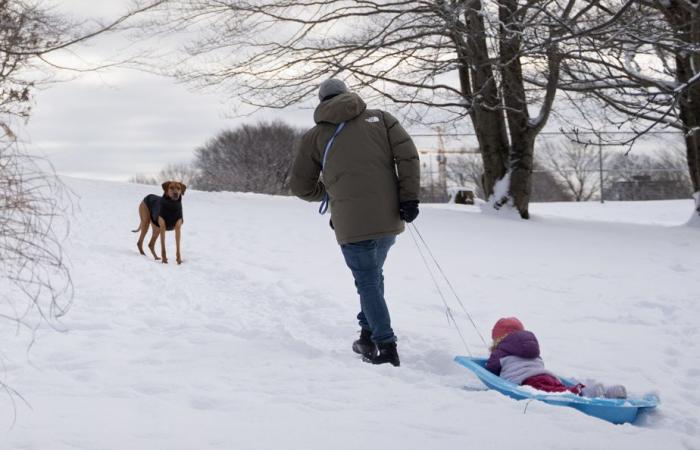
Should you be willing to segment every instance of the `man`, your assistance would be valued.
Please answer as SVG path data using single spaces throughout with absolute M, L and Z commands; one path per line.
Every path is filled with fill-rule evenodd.
M 360 299 L 361 310 L 357 317 L 361 328 L 360 338 L 353 343 L 353 350 L 362 355 L 364 360 L 376 364 L 390 363 L 395 366 L 400 366 L 395 337 L 385 299 L 382 267 L 396 236 L 404 230 L 404 222 L 412 222 L 418 216 L 420 170 L 418 153 L 410 137 L 393 116 L 384 111 L 367 109 L 363 100 L 357 94 L 349 92 L 344 83 L 337 79 L 328 79 L 320 85 L 319 93 L 320 103 L 314 113 L 315 127 L 308 131 L 300 141 L 291 174 L 291 189 L 296 196 L 308 201 L 330 200 L 331 224 L 346 262 L 352 272 Z

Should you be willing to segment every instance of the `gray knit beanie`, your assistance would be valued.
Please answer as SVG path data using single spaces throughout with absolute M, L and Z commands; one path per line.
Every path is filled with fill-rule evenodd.
M 336 95 L 348 92 L 348 89 L 344 82 L 338 79 L 332 78 L 321 82 L 319 89 L 319 99 L 323 101 L 328 98 Z

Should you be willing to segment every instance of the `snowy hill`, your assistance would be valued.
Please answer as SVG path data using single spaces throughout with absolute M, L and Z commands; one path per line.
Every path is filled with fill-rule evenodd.
M 3 341 L 4 382 L 22 394 L 32 407 L 17 403 L 17 423 L 0 438 L 1 449 L 65 450 L 238 449 L 622 449 L 700 449 L 700 301 L 700 229 L 683 226 L 691 211 L 691 201 L 594 205 L 532 205 L 533 220 L 525 222 L 480 213 L 478 209 L 427 205 L 416 223 L 486 338 L 498 317 L 516 315 L 538 336 L 547 366 L 562 375 L 624 383 L 632 394 L 658 392 L 663 405 L 638 426 L 615 426 L 566 408 L 513 401 L 485 388 L 451 358 L 466 351 L 454 329 L 447 323 L 444 309 L 408 232 L 399 237 L 385 268 L 387 298 L 398 337 L 402 368 L 376 367 L 361 362 L 349 349 L 358 329 L 354 319 L 359 304 L 350 277 L 326 220 L 316 214 L 316 206 L 294 199 L 245 194 L 188 192 L 184 197 L 183 266 L 174 265 L 173 233 L 168 233 L 169 266 L 137 254 L 133 229 L 138 224 L 137 207 L 144 194 L 157 192 L 153 187 L 92 181 L 67 180 L 81 199 L 66 246 L 76 290 L 73 310 L 61 321 L 67 332 L 41 329 L 28 356 L 25 345 Z M 473 352 L 483 354 L 487 351 L 463 314 L 457 318 Z M 0 396 L 0 427 L 12 425 L 12 407 L 7 396 Z

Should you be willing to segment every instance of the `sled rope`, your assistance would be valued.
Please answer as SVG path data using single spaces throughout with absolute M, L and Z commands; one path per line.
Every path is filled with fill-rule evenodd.
M 448 323 L 451 321 L 455 328 L 468 354 L 473 358 L 473 355 L 469 347 L 446 299 L 428 262 L 421 248 L 414 232 L 410 226 L 408 228 L 412 238 L 428 272 L 443 303 L 445 307 L 445 311 L 448 319 Z
M 488 344 L 479 330 L 471 315 L 466 308 L 463 302 L 457 293 L 449 279 L 444 272 L 441 266 L 438 262 L 427 243 L 418 229 L 415 224 L 411 223 L 409 226 L 409 231 L 412 227 L 418 237 L 425 247 L 432 260 L 448 286 L 464 313 L 468 318 L 472 326 L 482 342 L 485 348 L 488 348 Z

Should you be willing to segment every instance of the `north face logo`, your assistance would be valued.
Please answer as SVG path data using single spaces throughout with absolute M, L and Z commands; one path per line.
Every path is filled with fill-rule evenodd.
M 366 117 L 365 121 L 371 123 L 375 123 L 379 122 L 380 119 L 378 117 L 374 116 L 371 116 L 367 118 Z

